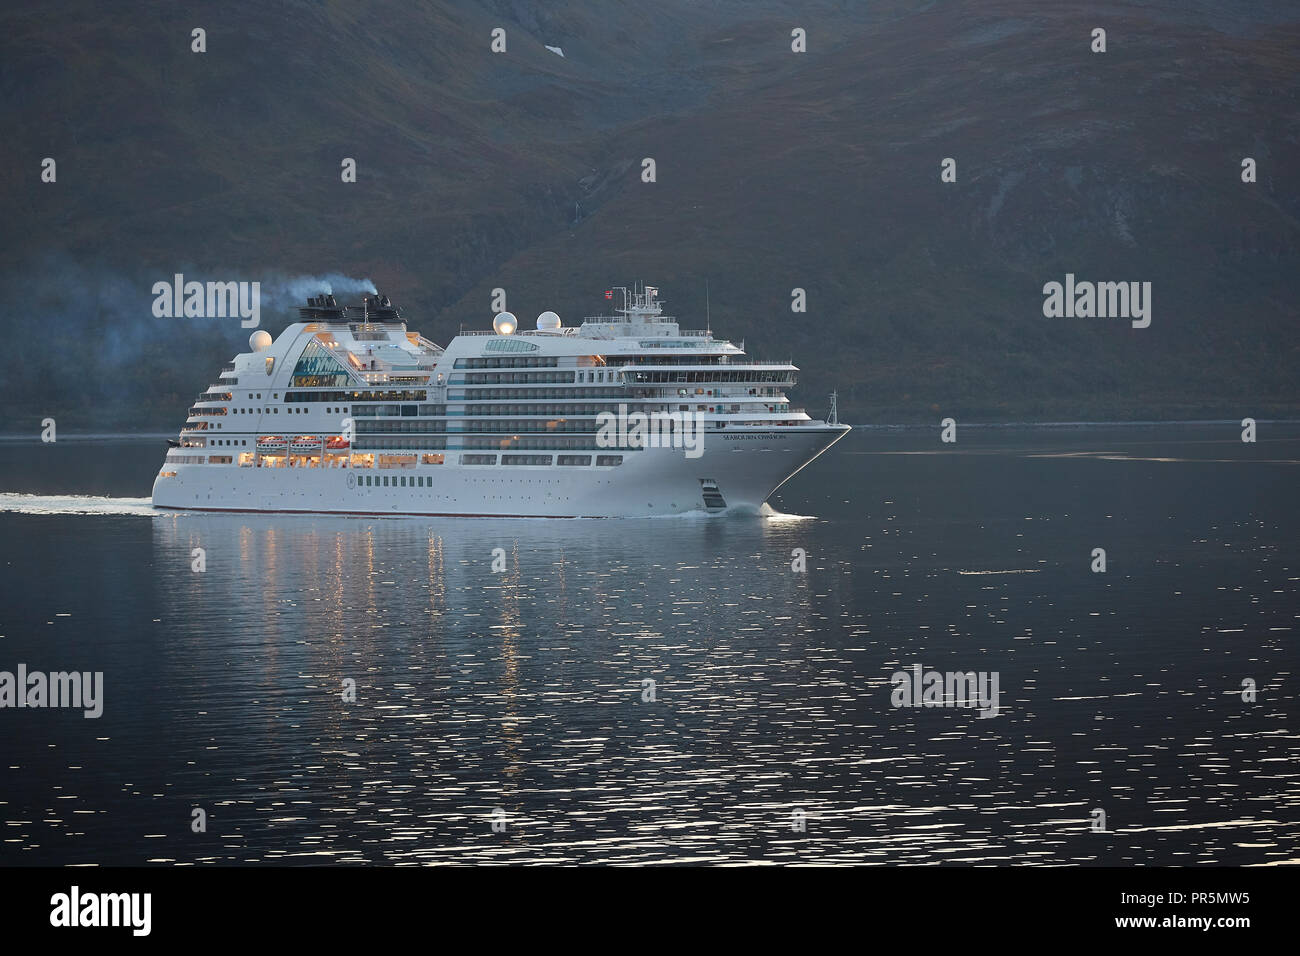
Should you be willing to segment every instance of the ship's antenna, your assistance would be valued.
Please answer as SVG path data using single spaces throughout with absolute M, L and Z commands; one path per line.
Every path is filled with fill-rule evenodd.
M 709 306 L 709 292 L 708 281 L 706 277 L 706 330 L 711 333 L 711 318 Z
M 830 396 L 830 408 L 828 414 L 826 423 L 829 425 L 838 425 L 837 402 L 837 391 L 833 391 Z

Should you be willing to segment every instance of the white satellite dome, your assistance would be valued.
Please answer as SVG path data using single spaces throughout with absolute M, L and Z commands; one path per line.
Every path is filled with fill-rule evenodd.
M 255 352 L 261 351 L 269 348 L 272 344 L 272 337 L 266 330 L 258 330 L 251 335 L 249 341 L 251 349 Z
M 542 330 L 556 330 L 561 328 L 561 320 L 557 313 L 550 311 L 545 311 L 538 316 L 536 322 L 537 329 Z
M 518 327 L 518 323 L 516 318 L 511 312 L 501 312 L 494 317 L 493 326 L 494 330 L 499 334 L 504 335 L 509 335 L 514 333 Z

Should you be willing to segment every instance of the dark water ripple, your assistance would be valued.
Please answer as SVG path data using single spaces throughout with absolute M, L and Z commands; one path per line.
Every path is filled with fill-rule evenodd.
M 379 520 L 158 515 L 130 502 L 82 515 L 66 502 L 10 499 L 0 514 L 4 589 L 0 668 L 104 670 L 106 714 L 0 710 L 0 863 L 770 862 L 1254 864 L 1297 860 L 1300 781 L 1295 685 L 1300 538 L 1295 501 L 1300 435 L 1281 426 L 1245 447 L 1226 426 L 1197 428 L 965 433 L 961 447 L 939 447 L 934 435 L 857 432 L 800 476 L 776 504 L 795 517 L 613 521 Z M 0 447 L 6 491 L 138 497 L 162 451 L 153 444 L 119 447 L 107 475 L 56 467 L 85 457 L 88 445 Z M 893 709 L 889 675 L 918 662 L 928 669 L 999 671 L 1003 709 L 991 720 L 959 709 Z M 1089 572 L 1091 548 L 1107 549 L 1107 574 Z M 808 573 L 791 572 L 793 548 L 807 550 Z M 207 833 L 191 832 L 192 808 L 207 810 Z M 1091 832 L 1088 814 L 1104 809 L 1108 833 Z M 206 549 L 207 572 L 189 570 L 194 547 Z M 1241 701 L 1242 679 L 1257 681 L 1258 701 Z M 356 681 L 357 702 L 340 699 L 344 679 Z M 642 701 L 644 679 L 655 680 L 656 700 Z M 493 812 L 504 811 L 506 832 L 492 832 Z M 794 811 L 805 813 L 806 833 L 791 830 Z M 507 570 L 490 568 L 498 546 Z

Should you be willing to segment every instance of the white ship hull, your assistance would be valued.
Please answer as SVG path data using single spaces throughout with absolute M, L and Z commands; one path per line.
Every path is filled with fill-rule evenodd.
M 459 456 L 449 453 L 445 464 L 379 471 L 344 468 L 272 468 L 181 464 L 174 466 L 174 475 L 158 476 L 153 487 L 153 506 L 176 510 L 346 514 L 394 516 L 419 515 L 521 517 L 646 517 L 696 512 L 757 511 L 778 487 L 846 434 L 848 425 L 821 425 L 729 430 L 704 436 L 702 456 L 691 459 L 679 448 L 650 448 L 625 454 L 622 466 L 479 466 L 454 464 Z M 386 486 L 368 485 L 357 478 L 382 474 L 393 483 Z M 717 495 L 706 489 L 705 481 L 715 483 Z

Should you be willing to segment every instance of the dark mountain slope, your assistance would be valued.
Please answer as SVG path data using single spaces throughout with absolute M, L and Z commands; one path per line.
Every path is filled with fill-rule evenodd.
M 432 4 L 318 3 L 194 5 L 57 4 L 0 14 L 0 90 L 6 122 L 0 193 L 7 238 L 0 252 L 0 298 L 10 322 L 37 315 L 48 334 L 28 338 L 0 393 L 19 417 L 58 412 L 85 426 L 144 421 L 168 426 L 247 333 L 235 323 L 150 319 L 148 286 L 176 271 L 214 280 L 338 272 L 371 277 L 403 304 L 419 329 L 444 340 L 462 323 L 486 327 L 490 288 L 502 286 L 523 318 L 552 307 L 571 320 L 595 306 L 600 289 L 639 277 L 658 284 L 688 326 L 703 325 L 703 280 L 709 279 L 714 326 L 761 354 L 794 358 L 806 370 L 799 397 L 815 409 L 833 385 L 856 419 L 1049 418 L 1293 414 L 1297 409 L 1296 258 L 1297 25 L 1267 5 L 1235 19 L 1214 5 L 1102 4 L 1089 14 L 1029 3 L 805 4 L 665 1 L 655 4 L 487 1 Z M 1153 325 L 1138 331 L 1117 320 L 1043 318 L 1041 286 L 1069 271 L 1083 279 L 1152 281 Z M 38 183 L 40 159 L 58 158 L 59 184 Z M 509 54 L 487 52 L 493 26 L 508 30 Z M 189 53 L 189 29 L 208 29 L 208 54 Z M 809 30 L 809 53 L 790 53 L 791 26 Z M 1109 53 L 1089 53 L 1089 30 L 1108 29 Z M 790 313 L 790 288 L 808 289 L 809 313 Z M 1240 159 L 1259 161 L 1259 183 L 1240 183 Z M 359 182 L 339 182 L 342 157 L 357 158 Z M 82 370 L 75 387 L 57 380 L 70 355 Z M 939 182 L 939 162 L 957 159 L 958 183 Z M 640 160 L 657 160 L 658 183 L 640 183 Z M 174 385 L 152 392 L 142 370 Z

